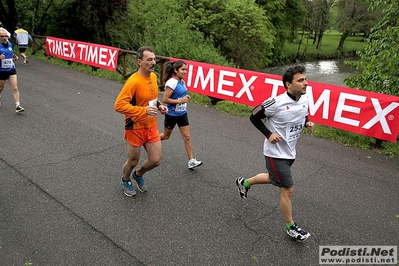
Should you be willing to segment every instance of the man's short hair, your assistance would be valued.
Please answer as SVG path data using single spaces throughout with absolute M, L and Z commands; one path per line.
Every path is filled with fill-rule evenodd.
M 143 55 L 144 51 L 148 51 L 154 53 L 155 53 L 154 49 L 150 46 L 144 46 L 142 47 L 141 47 L 137 50 L 136 55 L 136 59 L 143 59 Z
M 287 84 L 286 86 L 287 81 L 288 83 L 292 83 L 294 76 L 294 75 L 299 73 L 302 74 L 306 72 L 306 69 L 304 65 L 300 64 L 289 67 L 286 71 L 285 71 L 282 77 L 283 84 L 286 89 L 288 89 Z

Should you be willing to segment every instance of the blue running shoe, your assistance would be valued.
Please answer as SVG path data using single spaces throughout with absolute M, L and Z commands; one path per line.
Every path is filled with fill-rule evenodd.
M 146 192 L 148 189 L 147 185 L 145 184 L 144 177 L 142 176 L 138 176 L 136 175 L 136 171 L 133 171 L 132 175 L 137 184 L 138 189 L 142 192 Z
M 136 195 L 136 192 L 132 185 L 132 184 L 130 180 L 128 181 L 123 180 L 123 177 L 120 183 L 120 187 L 121 186 L 125 195 L 129 197 L 132 197 Z

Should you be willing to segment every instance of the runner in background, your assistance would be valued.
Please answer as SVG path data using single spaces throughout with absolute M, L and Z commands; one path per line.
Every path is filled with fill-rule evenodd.
M 32 36 L 24 29 L 22 27 L 21 23 L 17 23 L 16 25 L 16 29 L 14 32 L 13 37 L 16 42 L 17 45 L 20 53 L 21 55 L 24 59 L 23 63 L 25 66 L 28 62 L 26 54 L 26 49 L 28 48 L 29 42 L 29 41 L 33 42 Z
M 188 158 L 188 169 L 192 170 L 194 168 L 202 165 L 202 161 L 198 161 L 193 155 L 193 151 L 191 139 L 190 128 L 187 111 L 187 105 L 190 99 L 184 80 L 187 70 L 187 64 L 181 60 L 174 62 L 167 62 L 166 64 L 164 76 L 165 90 L 163 96 L 163 103 L 167 103 L 168 112 L 165 116 L 164 125 L 164 132 L 160 134 L 161 140 L 168 140 L 170 137 L 176 124 L 178 125 L 184 143 Z
M 15 67 L 14 60 L 17 60 L 18 58 L 13 52 L 13 48 L 12 44 L 9 40 L 8 41 L 9 37 L 6 30 L 1 28 L 0 31 L 0 107 L 2 103 L 1 98 L 1 93 L 5 86 L 5 80 L 9 80 L 11 87 L 13 91 L 13 96 L 15 101 L 16 107 L 16 112 L 19 113 L 26 110 L 20 105 L 20 97 L 17 82 L 17 73 Z

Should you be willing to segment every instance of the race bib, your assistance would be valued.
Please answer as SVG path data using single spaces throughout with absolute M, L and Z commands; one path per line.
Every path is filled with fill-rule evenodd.
M 295 122 L 288 126 L 287 125 L 286 132 L 286 138 L 287 142 L 293 141 L 299 138 L 301 134 L 303 127 L 303 123 L 301 122 Z
M 149 106 L 155 106 L 156 108 L 157 104 L 157 99 L 155 99 L 150 101 L 149 102 Z
M 12 68 L 14 64 L 14 63 L 13 59 L 5 59 L 1 60 L 1 67 L 4 68 Z
M 175 111 L 178 112 L 186 111 L 187 109 L 187 103 L 183 103 L 179 104 L 176 104 L 176 106 Z

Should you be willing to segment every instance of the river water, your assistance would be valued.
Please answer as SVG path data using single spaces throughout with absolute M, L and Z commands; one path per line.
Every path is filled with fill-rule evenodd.
M 306 68 L 306 72 L 308 81 L 313 81 L 340 86 L 346 86 L 343 80 L 347 77 L 361 72 L 345 64 L 344 65 L 344 61 L 349 59 L 338 59 L 336 60 L 322 60 L 311 62 L 307 62 L 303 63 Z M 283 73 L 290 65 L 285 65 L 268 68 L 264 69 L 262 72 L 281 76 Z

